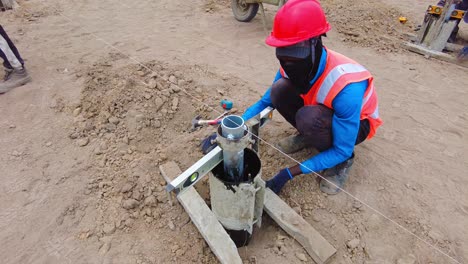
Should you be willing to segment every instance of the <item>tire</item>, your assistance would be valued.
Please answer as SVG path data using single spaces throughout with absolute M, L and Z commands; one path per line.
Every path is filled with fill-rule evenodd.
M 252 4 L 248 4 L 243 1 L 245 0 L 231 0 L 231 6 L 235 19 L 241 22 L 249 22 L 255 17 L 257 13 L 259 8 L 259 4 L 258 3 Z

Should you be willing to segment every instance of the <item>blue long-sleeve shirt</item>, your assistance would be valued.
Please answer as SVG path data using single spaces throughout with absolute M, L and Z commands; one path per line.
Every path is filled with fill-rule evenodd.
M 300 166 L 302 173 L 306 174 L 314 171 L 318 171 L 332 167 L 346 160 L 352 155 L 359 130 L 362 101 L 364 94 L 368 85 L 368 80 L 360 82 L 353 83 L 346 86 L 335 98 L 332 103 L 334 111 L 332 123 L 333 146 L 327 150 L 320 153 L 303 162 Z M 247 109 L 243 115 L 245 121 L 255 116 L 268 107 L 273 107 L 270 96 L 271 90 L 271 86 L 265 93 L 260 100 Z M 322 75 L 326 64 L 327 52 L 323 49 L 318 70 L 316 75 L 309 84 L 313 85 L 318 78 Z M 278 70 L 273 83 L 283 78 Z

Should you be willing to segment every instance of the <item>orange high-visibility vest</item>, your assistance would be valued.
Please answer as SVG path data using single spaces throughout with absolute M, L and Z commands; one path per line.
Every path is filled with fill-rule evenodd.
M 364 95 L 362 104 L 360 120 L 369 119 L 370 131 L 367 138 L 369 139 L 373 137 L 377 129 L 383 122 L 379 116 L 377 95 L 373 83 L 373 78 L 370 72 L 361 65 L 339 53 L 327 49 L 327 56 L 326 65 L 322 75 L 316 81 L 307 94 L 301 95 L 304 101 L 304 105 L 313 105 L 322 104 L 333 110 L 332 102 L 339 92 L 349 84 L 368 80 L 368 86 Z M 281 67 L 280 72 L 284 78 L 289 78 Z

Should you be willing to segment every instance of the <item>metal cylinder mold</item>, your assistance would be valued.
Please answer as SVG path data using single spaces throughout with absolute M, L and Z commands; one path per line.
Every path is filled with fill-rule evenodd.
M 217 218 L 224 227 L 238 247 L 247 245 L 252 235 L 254 225 L 261 226 L 265 191 L 264 183 L 261 179 L 261 163 L 259 158 L 255 151 L 247 148 L 244 151 L 244 173 L 238 182 L 232 182 L 224 169 L 224 165 L 220 164 L 212 170 L 212 175 L 210 175 L 210 186 L 211 208 Z
M 243 118 L 239 116 L 235 115 L 231 115 L 224 117 L 221 123 L 222 132 L 222 136 L 233 140 L 242 138 L 244 136 L 245 126 Z
M 217 142 L 223 151 L 223 162 L 214 168 L 210 177 L 210 188 L 211 204 L 212 210 L 238 247 L 247 245 L 253 232 L 253 228 L 254 224 L 260 227 L 263 210 L 264 198 L 264 183 L 261 179 L 261 162 L 256 152 L 247 148 L 252 142 L 243 119 L 239 116 L 231 115 L 224 118 L 218 130 Z
M 220 143 L 221 147 L 223 150 L 223 156 L 224 168 L 230 180 L 234 181 L 243 174 L 244 162 L 244 148 L 243 144 L 237 144 L 244 136 L 245 138 L 246 127 L 242 118 L 242 117 L 235 115 L 231 115 L 224 117 L 221 123 L 221 132 L 220 136 L 224 137 L 224 142 L 231 142 L 230 147 L 223 148 L 222 143 Z

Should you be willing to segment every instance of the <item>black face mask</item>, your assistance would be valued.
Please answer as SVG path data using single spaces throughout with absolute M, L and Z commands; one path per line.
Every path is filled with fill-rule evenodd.
M 294 84 L 296 89 L 299 94 L 306 94 L 309 90 L 311 86 L 309 82 L 310 81 L 313 68 L 314 64 L 312 60 L 311 54 L 306 58 L 301 60 L 295 61 L 291 61 L 279 60 L 281 65 L 283 69 L 286 73 L 290 81 Z

